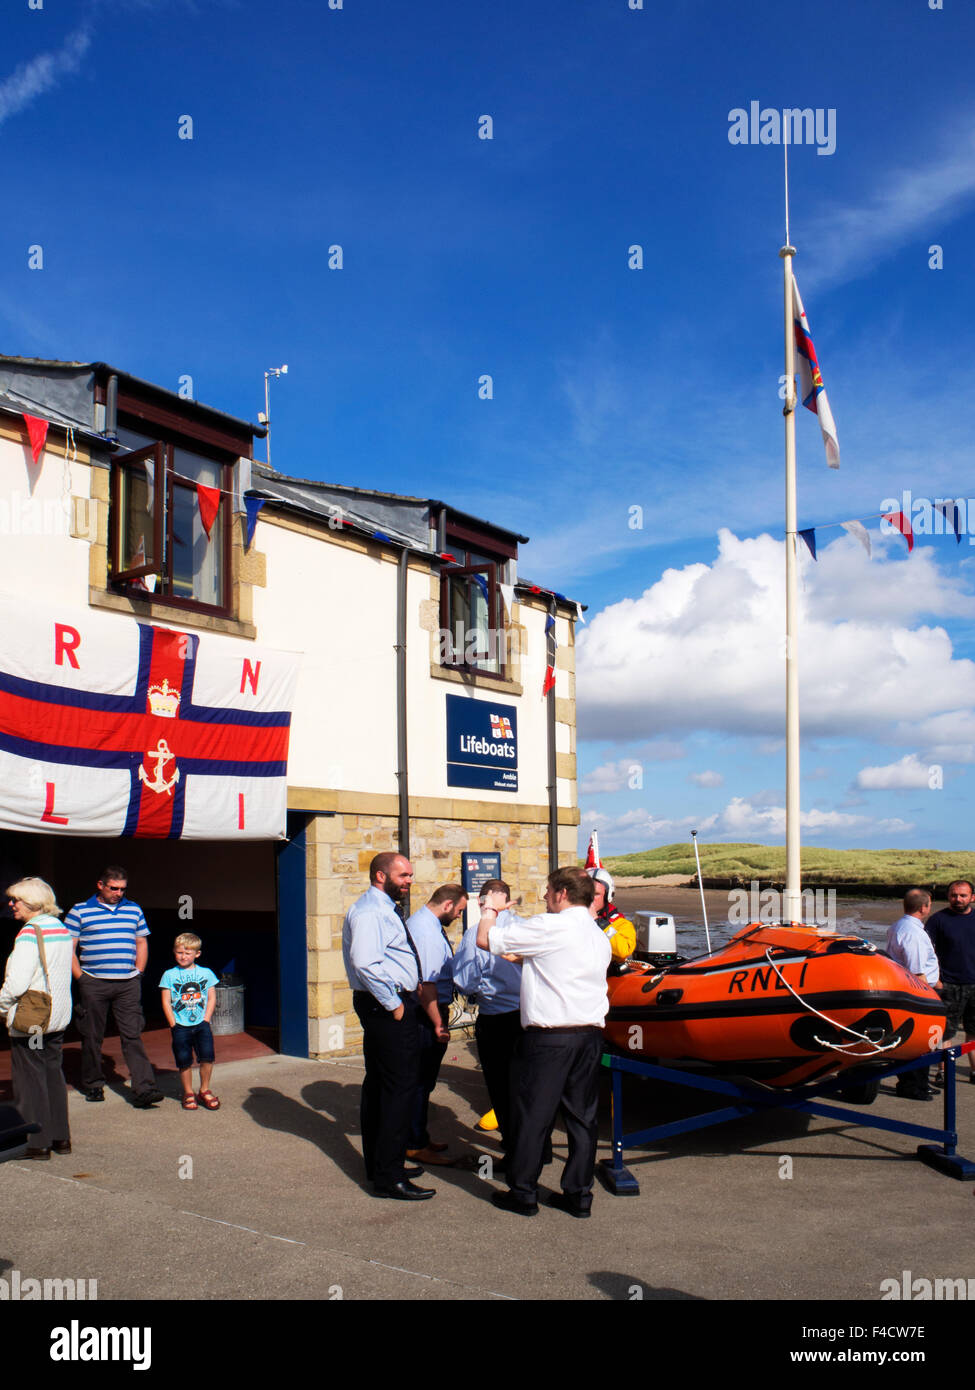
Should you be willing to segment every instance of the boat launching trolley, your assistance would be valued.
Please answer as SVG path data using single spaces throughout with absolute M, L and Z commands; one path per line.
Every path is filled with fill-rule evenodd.
M 974 1042 L 933 1051 L 927 1056 L 869 1073 L 870 1084 L 942 1062 L 945 1076 L 943 1128 L 937 1129 L 851 1109 L 819 1099 L 849 1090 L 856 1082 L 849 1071 L 813 1083 L 778 1091 L 706 1073 L 689 1071 L 608 1051 L 602 1056 L 602 1065 L 610 1070 L 612 1090 L 612 1158 L 600 1161 L 596 1170 L 607 1189 L 615 1196 L 639 1196 L 639 1183 L 624 1163 L 624 1151 L 768 1110 L 792 1110 L 839 1120 L 862 1127 L 880 1129 L 930 1141 L 917 1147 L 917 1158 L 937 1171 L 960 1180 L 975 1178 L 975 1163 L 957 1154 L 955 1059 L 975 1048 Z M 623 1072 L 728 1097 L 730 1103 L 721 1108 L 630 1133 L 624 1132 L 622 1085 Z

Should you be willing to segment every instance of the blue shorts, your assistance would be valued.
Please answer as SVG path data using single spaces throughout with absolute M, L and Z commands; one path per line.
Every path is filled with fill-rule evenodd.
M 177 1067 L 180 1071 L 191 1068 L 195 1052 L 197 1063 L 214 1063 L 215 1057 L 213 1037 L 210 1024 L 206 1021 L 193 1026 L 175 1025 L 171 1028 L 173 1052 Z

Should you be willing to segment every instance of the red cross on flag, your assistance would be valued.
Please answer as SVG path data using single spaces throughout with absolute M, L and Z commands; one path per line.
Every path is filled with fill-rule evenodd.
M 288 744 L 298 656 L 207 633 L 185 633 L 91 611 L 41 607 L 0 595 L 0 828 L 83 835 L 213 839 L 285 837 Z

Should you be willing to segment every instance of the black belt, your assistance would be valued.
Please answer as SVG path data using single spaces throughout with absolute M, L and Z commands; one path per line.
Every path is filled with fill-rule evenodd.
M 590 1032 L 602 1032 L 601 1028 L 597 1025 L 574 1025 L 547 1027 L 536 1025 L 527 1025 L 524 1031 L 530 1031 L 551 1034 L 568 1034 Z
M 415 989 L 409 990 L 404 987 L 399 987 L 396 991 L 403 1002 L 416 1002 L 416 993 Z M 368 1000 L 378 1003 L 375 996 L 368 990 L 353 990 L 353 999 Z

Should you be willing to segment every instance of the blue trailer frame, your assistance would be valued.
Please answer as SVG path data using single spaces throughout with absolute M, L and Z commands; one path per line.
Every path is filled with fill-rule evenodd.
M 704 1073 L 690 1072 L 611 1052 L 603 1054 L 602 1065 L 611 1072 L 612 1098 L 612 1158 L 600 1162 L 597 1170 L 608 1191 L 619 1196 L 639 1195 L 639 1183 L 623 1162 L 624 1150 L 770 1110 L 793 1110 L 840 1120 L 862 1127 L 881 1129 L 936 1142 L 917 1146 L 917 1157 L 937 1171 L 960 1180 L 975 1178 L 975 1164 L 957 1154 L 955 1059 L 975 1048 L 975 1042 L 937 1050 L 925 1057 L 870 1073 L 870 1079 L 879 1081 L 942 1062 L 945 1076 L 943 1129 L 937 1129 L 879 1116 L 866 1116 L 864 1112 L 822 1102 L 816 1098 L 850 1085 L 850 1074 L 836 1074 L 821 1082 L 778 1092 Z M 731 1097 L 733 1102 L 723 1108 L 630 1133 L 623 1132 L 622 1076 L 623 1072 Z

